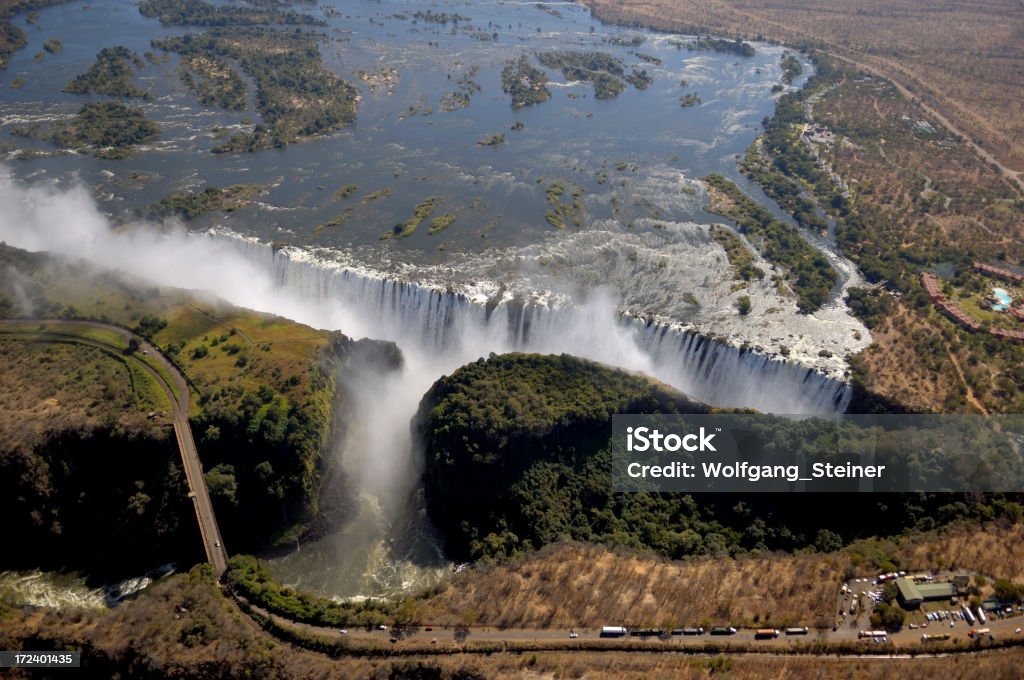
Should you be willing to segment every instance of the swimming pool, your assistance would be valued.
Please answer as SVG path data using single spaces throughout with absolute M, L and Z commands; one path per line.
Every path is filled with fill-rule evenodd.
M 1008 308 L 1012 301 L 1011 297 L 1007 291 L 1001 288 L 993 288 L 993 295 L 999 300 L 999 304 L 993 306 L 993 311 L 1004 311 Z

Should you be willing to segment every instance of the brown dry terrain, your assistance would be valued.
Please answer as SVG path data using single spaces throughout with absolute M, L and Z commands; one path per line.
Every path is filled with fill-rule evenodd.
M 958 0 L 927 2 L 920 0 L 894 0 L 880 4 L 872 0 L 771 0 L 585 0 L 595 13 L 604 20 L 629 24 L 638 23 L 673 31 L 701 30 L 750 38 L 758 37 L 799 45 L 826 47 L 871 67 L 908 88 L 934 107 L 1014 171 L 1024 171 L 1024 97 L 1020 96 L 1024 77 L 1024 7 L 1017 0 L 993 0 L 983 3 Z
M 675 562 L 652 557 L 620 555 L 600 546 L 558 543 L 512 564 L 471 570 L 449 582 L 441 593 L 421 605 L 420 616 L 424 620 L 448 623 L 522 628 L 595 627 L 618 621 L 629 627 L 669 627 L 697 625 L 831 625 L 833 604 L 843 579 L 853 575 L 876 575 L 887 560 L 905 570 L 964 569 L 996 578 L 1024 581 L 1024 524 L 952 530 L 935 535 L 887 541 L 863 541 L 835 554 L 780 554 L 732 559 L 698 558 Z
M 871 330 L 873 345 L 859 356 L 866 370 L 865 385 L 875 393 L 899 397 L 899 402 L 912 411 L 925 412 L 932 410 L 955 411 L 960 380 L 948 356 L 940 353 L 923 356 L 908 338 L 933 339 L 939 343 L 943 342 L 939 332 L 918 316 L 900 306 L 892 315 L 883 319 L 880 325 Z
M 963 142 L 945 132 L 923 109 L 899 94 L 892 84 L 876 79 L 866 80 L 851 68 L 839 86 L 824 95 L 813 107 L 814 118 L 851 143 L 840 143 L 822 152 L 841 176 L 854 186 L 856 198 L 883 212 L 887 229 L 872 235 L 894 249 L 913 249 L 922 253 L 939 252 L 952 243 L 961 243 L 982 258 L 998 257 L 1018 261 L 1024 259 L 1024 210 L 1017 195 L 991 166 L 982 162 Z M 914 127 L 919 120 L 935 127 L 935 134 Z
M 93 347 L 54 343 L 37 343 L 0 336 L 0 394 L 4 394 L 4 407 L 0 412 L 0 451 L 10 451 L 20 447 L 32 448 L 48 433 L 76 430 L 90 430 L 115 424 L 128 430 L 144 432 L 170 424 L 170 405 L 166 397 L 144 372 L 130 362 Z M 146 419 L 149 412 L 160 412 L 156 418 Z
M 989 342 L 954 325 L 922 297 L 915 276 L 922 267 L 930 268 L 963 255 L 983 261 L 1024 262 L 1024 203 L 990 166 L 984 163 L 961 141 L 937 128 L 934 118 L 898 93 L 890 83 L 866 78 L 855 70 L 843 73 L 838 85 L 813 105 L 813 120 L 836 133 L 836 143 L 830 147 L 819 146 L 819 153 L 849 184 L 853 192 L 852 205 L 869 226 L 848 254 L 889 263 L 885 277 L 913 281 L 909 288 L 914 295 L 889 298 L 888 310 L 871 329 L 874 345 L 858 357 L 866 371 L 862 381 L 871 390 L 888 396 L 914 410 L 990 412 L 1017 412 L 1022 404 L 1019 344 Z M 1022 326 L 1005 315 L 988 320 L 974 311 L 974 317 L 1014 329 Z M 973 275 L 978 290 L 989 290 L 996 282 Z M 935 134 L 920 128 L 921 123 L 936 125 Z
M 796 680 L 830 678 L 881 680 L 896 677 L 1000 680 L 1018 677 L 1024 653 L 1014 650 L 938 658 L 892 659 L 824 656 L 798 657 L 763 655 L 714 656 L 652 653 L 544 651 L 461 654 L 453 648 L 440 655 L 395 657 L 370 655 L 374 648 L 337 658 L 284 644 L 262 631 L 219 591 L 201 567 L 167 579 L 113 610 L 0 609 L 0 648 L 9 650 L 69 647 L 82 650 L 83 670 L 89 677 L 259 678 L 267 680 L 290 678 L 427 678 L 471 680 L 478 678 L 583 678 L 613 679 L 722 677 L 728 680 L 750 680 L 769 677 Z M 47 677 L 11 671 L 5 678 Z

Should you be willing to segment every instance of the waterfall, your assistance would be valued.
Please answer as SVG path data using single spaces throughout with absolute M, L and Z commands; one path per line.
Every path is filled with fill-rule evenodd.
M 394 340 L 406 351 L 418 351 L 434 356 L 447 371 L 487 354 L 514 351 L 572 354 L 630 370 L 641 371 L 675 387 L 694 398 L 720 407 L 746 407 L 779 414 L 832 414 L 844 412 L 851 395 L 849 385 L 814 368 L 701 335 L 678 325 L 624 316 L 617 311 L 613 300 L 598 296 L 582 304 L 567 301 L 517 297 L 490 283 L 466 293 L 440 283 L 403 281 L 299 249 L 276 249 L 256 241 L 232 236 L 215 235 L 233 243 L 245 257 L 273 273 L 276 285 L 309 303 L 336 304 L 346 310 L 341 330 L 352 335 L 354 330 L 375 337 Z

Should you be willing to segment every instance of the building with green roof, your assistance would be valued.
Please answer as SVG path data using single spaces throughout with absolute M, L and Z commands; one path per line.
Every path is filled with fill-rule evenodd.
M 904 609 L 919 607 L 924 601 L 948 600 L 957 595 L 957 590 L 953 583 L 945 582 L 916 584 L 905 578 L 900 578 L 895 580 L 899 602 Z

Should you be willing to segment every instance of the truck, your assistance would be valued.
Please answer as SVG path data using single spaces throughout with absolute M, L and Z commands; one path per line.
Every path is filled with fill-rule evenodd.
M 729 626 L 727 627 L 714 627 L 710 630 L 710 634 L 719 636 L 724 635 L 733 635 L 737 633 L 737 628 Z
M 808 627 L 790 627 L 785 629 L 786 635 L 808 635 L 809 631 Z
M 978 622 L 983 625 L 987 623 L 987 619 L 983 609 L 979 606 L 977 609 L 977 614 Z
M 603 626 L 599 635 L 602 638 L 620 638 L 628 635 L 628 631 L 625 627 L 617 626 Z
M 965 620 L 967 621 L 969 625 L 974 625 L 976 621 L 975 617 L 973 613 L 968 605 L 964 604 L 962 607 L 962 612 L 963 610 Z
M 862 630 L 858 632 L 858 637 L 862 639 L 867 638 L 884 638 L 888 636 L 888 633 L 885 631 L 873 630 Z
M 779 629 L 757 629 L 755 632 L 755 639 L 771 639 L 778 638 L 780 633 Z
M 922 642 L 928 642 L 950 640 L 950 633 L 943 633 L 941 634 L 922 634 Z
M 981 628 L 979 629 L 973 629 L 968 632 L 969 637 L 974 638 L 989 635 L 990 637 L 991 633 L 990 628 Z
M 686 636 L 696 636 L 703 635 L 705 631 L 703 627 L 688 627 L 683 629 L 682 634 Z

